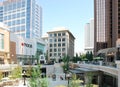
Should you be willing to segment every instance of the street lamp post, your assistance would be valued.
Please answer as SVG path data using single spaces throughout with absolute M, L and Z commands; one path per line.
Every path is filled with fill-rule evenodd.
M 68 87 L 69 87 L 69 81 L 70 77 L 71 77 L 69 73 L 65 76 L 67 76 L 68 82 Z
M 25 78 L 25 73 L 26 73 L 24 69 L 23 73 L 24 83 L 23 85 L 25 86 L 26 85 Z

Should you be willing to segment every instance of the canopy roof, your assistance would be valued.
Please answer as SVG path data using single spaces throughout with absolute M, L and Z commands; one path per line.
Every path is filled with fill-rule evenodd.
M 83 74 L 85 72 L 92 72 L 97 71 L 99 70 L 85 68 L 79 67 L 81 68 L 77 68 L 70 70 L 70 72 L 78 74 Z
M 99 50 L 97 53 L 98 54 L 102 54 L 100 53 L 105 54 L 116 52 L 117 52 L 117 48 L 115 47 L 111 48 L 108 48 Z

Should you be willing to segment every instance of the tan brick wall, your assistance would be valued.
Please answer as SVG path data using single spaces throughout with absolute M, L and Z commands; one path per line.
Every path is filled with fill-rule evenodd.
M 10 59 L 10 32 L 7 30 L 0 28 L 0 33 L 3 34 L 4 34 L 4 50 L 0 50 L 0 55 L 3 56 L 4 62 L 4 64 L 8 64 Z

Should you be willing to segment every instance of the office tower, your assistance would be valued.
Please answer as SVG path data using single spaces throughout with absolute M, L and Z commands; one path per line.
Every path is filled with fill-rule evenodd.
M 85 52 L 89 51 L 90 53 L 90 51 L 93 52 L 94 46 L 94 19 L 91 19 L 90 22 L 85 24 Z
M 117 46 L 116 45 L 116 41 L 119 37 L 120 39 L 120 0 L 94 0 L 94 16 L 95 22 L 94 20 L 95 25 L 94 23 L 95 31 L 95 37 L 94 50 L 96 56 L 96 52 L 101 49 L 113 47 Z
M 19 35 L 25 38 L 37 38 L 41 37 L 42 33 L 42 8 L 38 5 L 37 5 L 35 0 L 2 0 L 4 1 L 0 2 L 0 22 L 2 22 L 8 25 L 10 29 L 10 31 L 17 35 Z
M 68 55 L 72 58 L 74 55 L 74 42 L 75 38 L 71 32 L 67 29 L 63 27 L 59 27 L 55 28 L 52 30 L 46 33 L 48 33 L 48 58 L 50 59 L 54 59 L 58 60 L 63 57 L 63 56 Z

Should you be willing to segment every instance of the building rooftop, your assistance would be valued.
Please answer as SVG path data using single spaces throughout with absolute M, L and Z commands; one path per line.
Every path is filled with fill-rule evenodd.
M 51 30 L 46 33 L 51 33 L 58 32 L 65 31 L 72 35 L 74 39 L 75 39 L 75 38 L 71 32 L 69 31 L 70 30 L 64 27 L 56 27 Z
M 9 27 L 3 23 L 1 21 L 0 24 L 0 28 L 5 29 L 3 30 L 8 30 L 9 32 Z
M 52 32 L 65 31 L 69 31 L 67 28 L 63 27 L 56 27 L 54 28 L 48 32 Z

